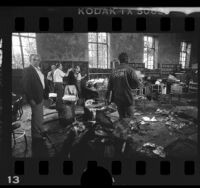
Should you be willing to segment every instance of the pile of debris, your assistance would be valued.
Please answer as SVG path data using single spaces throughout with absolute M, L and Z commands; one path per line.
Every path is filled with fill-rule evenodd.
M 134 118 L 115 119 L 115 122 L 109 114 L 113 114 L 117 113 L 117 109 L 115 105 L 112 104 L 107 106 L 105 104 L 96 102 L 93 100 L 90 101 L 87 101 L 85 109 L 88 109 L 84 112 L 93 114 L 90 118 L 87 113 L 87 119 L 83 119 L 82 121 L 76 121 L 72 124 L 65 141 L 61 150 L 59 153 L 60 156 L 67 156 L 71 159 L 75 156 L 80 156 L 80 152 L 84 150 L 86 152 L 81 152 L 81 156 L 82 155 L 93 158 L 98 157 L 116 157 L 123 156 L 127 151 L 130 146 L 135 149 L 135 152 L 141 155 L 149 157 L 158 158 L 156 157 L 163 158 L 167 157 L 167 154 L 165 150 L 166 145 L 164 146 L 158 145 L 147 139 L 142 142 L 135 140 L 135 136 L 142 137 L 150 133 L 151 129 L 149 125 L 155 124 L 157 126 L 160 122 L 168 127 L 169 132 L 173 132 L 175 130 L 180 130 L 191 125 L 191 123 L 181 120 L 175 112 L 171 110 L 162 109 L 158 109 L 153 113 L 149 114 L 149 115 L 137 112 L 134 113 Z M 169 149 L 167 153 L 170 153 Z
M 144 144 L 143 143 L 142 147 L 137 148 L 137 150 L 135 151 L 143 153 L 149 157 L 158 157 L 165 158 L 166 156 L 166 154 L 164 150 L 164 147 L 160 146 L 157 145 L 153 143 L 148 142 Z

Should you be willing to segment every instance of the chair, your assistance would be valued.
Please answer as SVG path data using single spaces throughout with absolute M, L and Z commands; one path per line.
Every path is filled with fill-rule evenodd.
M 74 115 L 74 119 L 75 123 L 77 121 L 75 115 L 75 105 L 76 105 L 79 98 L 78 97 L 78 91 L 75 85 L 66 85 L 64 92 L 63 101 L 67 108 L 67 105 L 72 111 L 73 117 Z
M 20 120 L 23 114 L 22 104 L 23 102 L 23 98 L 21 96 L 17 97 L 17 95 L 13 94 L 12 95 L 12 120 L 13 122 L 16 121 Z
M 28 146 L 27 142 L 26 133 L 24 129 L 19 130 L 19 129 L 21 126 L 20 122 L 19 121 L 21 118 L 23 114 L 22 103 L 23 103 L 23 99 L 20 95 L 20 97 L 18 97 L 14 94 L 12 94 L 13 99 L 12 102 L 12 127 L 11 131 L 12 137 L 14 142 L 13 147 L 14 148 L 17 142 L 17 140 L 23 137 L 24 137 L 25 145 L 25 154 L 27 150 L 27 144 Z
M 153 84 L 151 87 L 152 92 L 156 92 L 160 94 L 162 93 L 162 89 L 161 85 L 157 85 Z
M 20 130 L 18 130 L 21 126 L 22 125 L 18 122 L 14 122 L 13 124 L 12 122 L 12 135 L 14 143 L 14 147 L 13 145 L 14 148 L 17 142 L 15 141 L 23 137 L 24 137 L 25 143 L 25 152 L 27 149 L 27 144 L 28 146 L 27 141 L 26 133 L 24 129 Z
M 76 100 L 77 103 L 78 99 L 78 91 L 75 85 L 66 85 L 64 93 L 64 95 L 68 95 L 75 96 Z
M 50 108 L 55 109 L 56 107 L 56 103 L 57 93 L 49 93 L 50 107 Z

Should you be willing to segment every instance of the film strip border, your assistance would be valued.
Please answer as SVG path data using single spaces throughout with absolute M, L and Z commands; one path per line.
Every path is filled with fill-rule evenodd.
M 198 22 L 200 22 L 199 18 L 189 16 L 183 17 L 177 17 L 171 18 L 170 16 L 156 17 L 152 17 L 139 16 L 135 17 L 107 17 L 109 18 L 101 17 L 89 17 L 81 18 L 65 17 L 57 21 L 57 19 L 51 19 L 47 17 L 40 17 L 37 19 L 32 20 L 35 24 L 33 29 L 29 24 L 31 20 L 23 17 L 18 17 L 14 18 L 14 23 L 13 32 L 26 32 L 32 31 L 47 32 L 56 32 L 60 31 L 65 32 L 99 32 L 103 31 L 118 32 L 194 32 L 195 30 L 199 30 L 198 26 Z
M 13 173 L 16 175 L 24 175 L 26 167 L 24 166 L 28 163 L 27 162 L 22 160 L 16 160 L 14 163 Z M 183 161 L 184 171 L 184 175 L 194 175 L 195 173 L 199 173 L 195 170 L 195 161 L 188 160 L 184 160 L 186 161 Z M 41 175 L 48 175 L 49 173 L 49 169 L 51 165 L 48 160 L 42 160 L 44 161 L 40 161 L 37 163 L 38 167 L 38 174 Z M 63 161 L 60 170 L 61 170 L 59 174 L 63 173 L 65 175 L 72 175 L 74 171 L 73 170 L 73 161 Z M 164 160 L 160 162 L 160 175 L 170 175 L 171 173 L 171 165 L 170 161 Z M 135 164 L 135 174 L 138 175 L 144 175 L 147 173 L 146 169 L 147 165 L 145 161 L 136 161 Z M 121 175 L 122 173 L 122 162 L 120 161 L 112 161 L 110 167 L 112 175 Z M 88 161 L 87 166 L 88 167 L 97 167 L 97 161 Z
M 198 179 L 200 175 L 200 171 L 198 167 L 200 166 L 199 161 L 186 160 L 172 161 L 165 160 L 159 161 L 155 160 L 149 161 L 138 160 L 133 163 L 128 160 L 128 161 L 124 163 L 120 161 L 109 161 L 105 162 L 95 161 L 88 161 L 84 164 L 80 162 L 70 161 L 65 161 L 49 159 L 40 161 L 34 160 L 16 160 L 12 162 L 13 170 L 8 177 L 7 176 L 9 184 L 28 184 L 35 185 L 37 184 L 36 180 L 42 180 L 40 184 L 69 184 L 72 182 L 78 185 L 81 183 L 84 173 L 87 169 L 95 173 L 91 178 L 97 175 L 103 176 L 107 172 L 113 179 L 113 184 L 120 184 L 120 182 L 126 183 L 127 185 L 136 184 L 142 184 L 146 185 L 151 184 L 173 184 L 173 179 L 176 184 L 190 184 L 192 180 Z M 97 171 L 103 169 L 104 169 L 103 174 Z M 16 179 L 20 181 L 16 183 Z M 192 184 L 196 184 L 193 180 Z

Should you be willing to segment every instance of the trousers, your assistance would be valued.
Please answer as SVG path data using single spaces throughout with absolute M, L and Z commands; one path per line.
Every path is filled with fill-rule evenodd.
M 43 157 L 47 157 L 48 155 L 48 150 L 44 139 L 41 135 L 41 134 L 44 130 L 43 125 L 43 100 L 42 102 L 38 104 L 33 106 L 31 105 L 32 116 L 31 120 L 31 124 L 32 142 L 32 157 L 37 158 Z
M 43 123 L 43 100 L 42 102 L 34 106 L 31 105 L 32 116 L 31 121 L 31 125 L 32 137 L 42 138 L 41 137 L 39 133 L 43 130 L 43 125 L 42 127 Z
M 133 118 L 135 110 L 134 106 L 132 105 L 127 106 L 123 104 L 115 102 L 117 103 L 114 103 L 118 106 L 117 107 L 120 119 L 126 118 L 128 117 L 132 118 L 131 117 Z
M 57 83 L 56 81 L 55 86 L 55 91 L 57 94 L 56 103 L 56 107 L 57 111 L 61 111 L 62 109 L 63 102 L 62 98 L 64 94 L 64 92 L 63 83 Z

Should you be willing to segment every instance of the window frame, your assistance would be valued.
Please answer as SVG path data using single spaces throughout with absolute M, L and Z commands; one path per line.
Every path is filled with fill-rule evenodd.
M 145 68 L 153 70 L 155 67 L 155 60 L 156 44 L 156 40 L 154 36 L 148 35 L 144 35 L 143 38 L 144 43 L 142 44 L 144 44 L 143 51 L 143 62 L 145 65 Z M 148 49 L 153 50 L 153 61 L 152 65 L 149 65 L 149 58 L 150 54 L 148 53 Z M 152 38 L 152 47 L 145 46 L 145 42 L 147 42 L 148 44 L 148 38 Z M 146 64 L 145 64 L 144 57 L 146 53 L 147 57 L 147 61 Z M 147 37 L 147 40 L 145 41 L 145 37 Z M 146 51 L 145 53 L 145 49 L 146 47 Z
M 0 63 L 0 67 L 2 67 L 3 57 L 3 40 L 4 39 L 0 38 L 0 46 L 1 56 Z
M 23 63 L 18 65 L 21 66 L 22 64 L 22 68 L 23 70 L 25 67 L 25 63 L 26 65 L 25 60 L 25 56 L 28 56 L 24 54 L 24 49 L 22 49 L 26 46 L 23 45 L 22 38 L 29 39 L 27 40 L 32 39 L 34 39 L 35 41 L 36 48 L 36 52 L 37 54 L 37 49 L 36 34 L 37 33 L 32 33 L 33 34 L 35 35 L 35 36 L 30 36 L 31 33 L 17 33 L 12 33 L 12 37 L 18 37 L 19 42 L 20 54 L 20 55 L 22 62 Z M 14 54 L 13 46 L 14 48 L 14 45 L 12 44 L 12 58 Z M 28 44 L 29 46 L 30 48 L 30 43 Z M 21 69 L 21 68 L 17 68 L 17 69 Z
M 91 51 L 93 50 L 89 50 L 89 45 L 91 44 L 95 44 L 96 46 L 96 58 L 97 62 L 96 63 L 96 67 L 95 66 L 90 64 L 90 61 L 89 64 L 89 68 L 96 68 L 108 69 L 110 68 L 109 61 L 109 40 L 108 33 L 102 32 L 98 32 L 94 34 L 96 34 L 96 42 L 92 41 L 89 41 L 89 34 L 95 33 L 93 32 L 92 33 L 88 33 L 88 55 L 90 51 Z M 99 45 L 103 45 L 106 46 L 107 60 L 106 66 L 103 65 L 103 66 L 100 65 L 99 58 Z M 100 36 L 98 35 L 102 33 L 105 33 L 106 35 L 106 42 L 99 42 L 98 36 Z M 88 57 L 89 59 L 91 58 L 89 57 Z
M 184 69 L 189 68 L 186 66 L 189 66 L 191 54 L 191 50 L 192 46 L 191 42 L 187 41 L 182 41 L 180 45 L 180 51 L 179 60 L 179 64 L 180 64 L 182 69 Z M 185 43 L 185 49 L 184 51 L 183 46 Z M 189 48 L 190 52 L 188 54 L 188 50 Z M 185 58 L 183 58 L 183 55 L 185 55 Z M 184 67 L 183 65 L 184 62 Z M 190 45 L 190 49 L 189 47 Z

